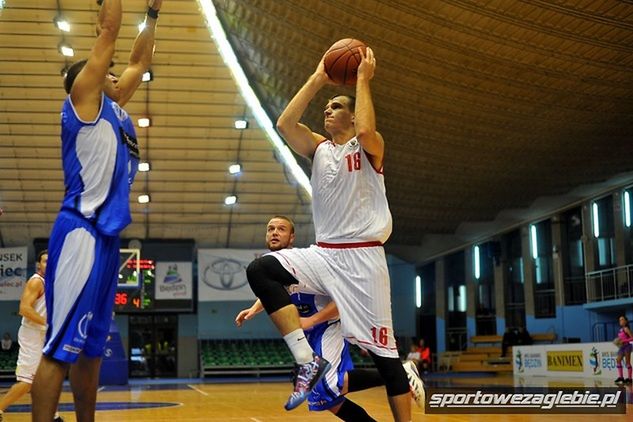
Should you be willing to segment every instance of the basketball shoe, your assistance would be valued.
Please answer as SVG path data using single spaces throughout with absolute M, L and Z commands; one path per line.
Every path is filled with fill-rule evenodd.
M 424 384 L 420 376 L 415 363 L 410 360 L 402 364 L 406 373 L 412 396 L 418 407 L 424 408 L 425 402 L 425 397 Z
M 294 389 L 287 402 L 285 405 L 285 410 L 291 410 L 299 406 L 302 402 L 306 400 L 308 395 L 314 387 L 324 375 L 331 366 L 327 360 L 313 353 L 313 361 L 303 364 L 298 364 L 295 366 Z

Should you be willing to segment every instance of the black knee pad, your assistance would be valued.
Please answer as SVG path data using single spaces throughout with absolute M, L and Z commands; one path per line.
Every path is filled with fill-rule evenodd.
M 249 264 L 246 271 L 249 284 L 253 292 L 261 301 L 267 313 L 270 314 L 286 306 L 292 304 L 288 293 L 284 286 L 297 283 L 293 276 L 284 269 L 277 259 L 271 256 L 265 256 L 255 260 Z
M 387 393 L 388 396 L 396 396 L 411 392 L 410 389 L 405 371 L 400 360 L 397 358 L 388 358 L 379 356 L 370 351 L 370 354 L 381 376 L 384 380 Z

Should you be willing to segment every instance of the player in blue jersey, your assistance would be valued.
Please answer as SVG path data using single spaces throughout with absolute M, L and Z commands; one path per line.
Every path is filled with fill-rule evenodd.
M 109 72 L 122 19 L 121 0 L 104 0 L 99 13 L 96 40 L 88 58 L 71 65 L 64 80 L 64 88 L 68 94 L 61 112 L 62 161 L 64 174 L 65 194 L 60 211 L 52 229 L 49 241 L 45 291 L 48 328 L 42 358 L 33 383 L 33 422 L 50 422 L 57 406 L 63 380 L 69 368 L 77 421 L 94 421 L 96 395 L 102 354 L 110 324 L 117 280 L 119 249 L 119 234 L 131 221 L 129 201 L 130 188 L 137 169 L 139 154 L 133 123 L 122 107 L 128 102 L 140 84 L 143 74 L 149 67 L 153 55 L 155 28 L 162 0 L 149 0 L 145 28 L 138 34 L 131 51 L 128 65 L 119 79 Z
M 343 337 L 336 305 L 326 296 L 296 292 L 291 295 L 292 303 L 297 307 L 301 320 L 301 325 L 309 343 L 315 352 L 330 362 L 331 367 L 317 384 L 307 398 L 309 409 L 313 411 L 328 410 L 344 421 L 374 421 L 362 407 L 345 397 L 346 393 L 384 385 L 383 380 L 376 369 L 354 369 L 349 350 L 350 345 Z M 275 216 L 267 223 L 266 244 L 269 250 L 274 251 L 292 247 L 294 240 L 294 223 L 286 216 Z M 422 405 L 424 398 L 423 384 L 417 372 L 409 377 L 411 391 L 418 405 Z M 258 299 L 251 307 L 240 312 L 235 319 L 238 327 L 264 309 L 261 303 Z M 410 372 L 409 364 L 405 363 L 405 369 Z

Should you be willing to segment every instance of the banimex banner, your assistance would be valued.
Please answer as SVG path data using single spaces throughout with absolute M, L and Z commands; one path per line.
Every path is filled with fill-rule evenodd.
M 560 344 L 551 345 L 513 346 L 512 351 L 513 372 L 515 376 L 541 376 L 587 378 L 602 378 L 612 380 L 617 377 L 616 361 L 618 348 L 612 342 L 597 342 L 595 343 Z
M 569 387 L 562 388 L 546 387 L 510 387 L 493 386 L 489 387 L 433 387 L 427 388 L 425 408 L 427 414 L 573 414 L 626 414 L 626 392 L 625 388 Z
M 7 301 L 20 300 L 21 295 L 27 278 L 27 247 L 16 247 L 12 248 L 0 248 L 0 301 Z

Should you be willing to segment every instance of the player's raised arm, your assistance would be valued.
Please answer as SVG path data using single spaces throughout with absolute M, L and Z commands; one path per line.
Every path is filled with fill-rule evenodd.
M 376 125 L 375 112 L 370 89 L 370 80 L 373 78 L 376 65 L 376 61 L 372 49 L 368 47 L 365 53 L 360 47 L 361 61 L 358 70 L 356 89 L 355 124 L 356 137 L 371 159 L 372 163 L 376 169 L 381 169 L 384 153 L 384 141 L 381 135 L 376 130 Z
M 319 142 L 324 138 L 313 131 L 299 121 L 309 104 L 316 94 L 322 87 L 331 82 L 324 70 L 323 60 L 322 58 L 316 70 L 308 80 L 292 99 L 280 116 L 277 121 L 277 128 L 280 133 L 294 151 L 303 156 L 311 159 Z
M 97 38 L 85 65 L 79 72 L 72 83 L 71 87 L 67 87 L 67 91 L 70 95 L 77 114 L 82 120 L 91 121 L 97 116 L 101 102 L 101 96 L 106 76 L 114 54 L 116 41 L 120 28 L 122 16 L 121 0 L 104 0 L 99 13 L 97 28 Z
M 116 86 L 118 93 L 118 97 L 114 99 L 120 106 L 124 106 L 131 98 L 142 81 L 142 76 L 149 68 L 152 60 L 155 36 L 155 30 L 160 9 L 162 5 L 162 0 L 149 0 L 147 16 L 144 29 L 138 34 L 131 51 L 127 67 L 122 74 Z

